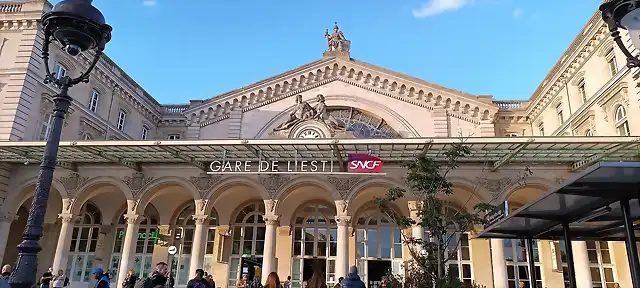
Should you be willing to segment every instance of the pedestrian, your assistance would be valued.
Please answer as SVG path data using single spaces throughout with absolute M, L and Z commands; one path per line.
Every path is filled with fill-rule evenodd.
M 48 272 L 43 273 L 42 277 L 40 279 L 40 288 L 49 288 L 50 286 L 50 284 L 53 278 L 53 268 L 50 268 L 46 271 Z
M 129 269 L 127 273 L 127 276 L 122 284 L 122 287 L 125 288 L 134 288 L 136 283 L 139 279 L 135 270 L 133 269 Z
M 292 288 L 291 276 L 288 276 L 286 281 L 284 282 L 283 287 L 284 288 Z
M 360 278 L 358 274 L 358 269 L 356 265 L 350 267 L 349 272 L 346 277 L 341 283 L 342 283 L 342 288 L 364 288 L 366 287 L 364 283 Z
M 317 271 L 315 271 L 312 276 L 310 280 L 308 282 L 307 288 L 327 288 L 326 281 L 325 276 L 324 278 L 324 273 L 320 273 Z
M 239 288 L 248 288 L 247 286 L 248 282 L 247 279 L 247 275 L 245 274 L 243 274 L 241 278 L 237 281 L 236 287 Z
M 342 282 L 344 279 L 344 277 L 339 277 L 338 281 L 334 286 L 334 288 L 341 288 L 342 286 Z
M 95 288 L 109 288 L 110 286 L 110 281 L 108 276 L 104 271 L 102 268 L 98 267 L 97 269 L 96 267 L 92 273 L 94 278 L 98 280 L 95 286 Z
M 137 281 L 134 288 L 164 288 L 168 281 L 167 275 L 168 273 L 168 265 L 164 262 L 158 262 L 156 265 L 155 270 L 151 273 L 143 280 Z
M 271 272 L 268 276 L 266 281 L 265 284 L 264 288 L 282 288 L 281 286 L 279 277 L 277 273 L 275 272 Z
M 53 278 L 53 287 L 56 288 L 63 288 L 67 286 L 69 281 L 68 282 L 68 277 L 65 275 L 63 270 L 61 269 L 59 269 L 57 274 Z
M 188 281 L 186 288 L 210 288 L 212 287 L 210 283 L 206 278 L 203 269 L 196 269 L 195 276 L 195 277 Z
M 215 288 L 215 282 L 212 275 L 210 274 L 206 276 L 206 278 L 209 283 L 211 287 Z
M 2 267 L 2 271 L 0 275 L 0 278 L 9 280 L 8 279 L 11 274 L 12 270 L 12 266 L 7 264 Z

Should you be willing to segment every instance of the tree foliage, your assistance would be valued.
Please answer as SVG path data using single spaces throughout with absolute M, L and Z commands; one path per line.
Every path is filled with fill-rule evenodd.
M 406 274 L 411 276 L 404 279 L 404 287 L 409 288 L 420 287 L 457 288 L 464 287 L 458 279 L 457 273 L 448 273 L 446 263 L 455 257 L 461 240 L 460 234 L 471 230 L 477 225 L 485 224 L 484 215 L 498 208 L 490 203 L 481 203 L 473 207 L 472 211 L 461 211 L 457 209 L 452 209 L 443 198 L 453 193 L 453 184 L 447 180 L 448 173 L 458 168 L 459 160 L 471 155 L 471 148 L 461 143 L 452 145 L 443 153 L 443 157 L 435 160 L 424 153 L 413 161 L 404 165 L 407 170 L 406 180 L 407 187 L 410 191 L 397 187 L 388 190 L 384 197 L 376 198 L 376 203 L 382 212 L 386 213 L 402 230 L 416 225 L 423 227 L 429 239 L 422 239 L 421 235 L 414 235 L 409 237 L 402 233 L 403 241 L 408 246 L 412 261 L 406 267 Z M 413 218 L 400 215 L 391 208 L 391 203 L 410 195 L 419 203 L 417 211 Z M 483 287 L 474 283 L 471 287 Z

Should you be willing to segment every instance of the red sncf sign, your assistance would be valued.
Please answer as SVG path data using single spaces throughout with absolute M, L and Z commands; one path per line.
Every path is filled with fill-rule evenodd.
M 349 154 L 348 156 L 347 171 L 353 173 L 381 173 L 384 165 L 384 162 L 380 159 L 374 156 L 365 154 Z

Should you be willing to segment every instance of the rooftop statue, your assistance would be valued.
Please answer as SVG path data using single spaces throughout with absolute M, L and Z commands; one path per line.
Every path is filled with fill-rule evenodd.
M 327 28 L 325 31 L 325 37 L 328 43 L 328 47 L 327 52 L 349 52 L 350 41 L 346 39 L 342 31 L 340 31 L 336 21 L 334 28 L 333 29 L 333 33 L 329 35 L 329 31 Z

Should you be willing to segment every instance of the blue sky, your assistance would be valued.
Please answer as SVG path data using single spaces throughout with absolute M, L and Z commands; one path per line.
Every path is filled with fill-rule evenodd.
M 319 59 L 327 45 L 322 35 L 336 21 L 352 43 L 351 54 L 354 58 L 452 88 L 474 94 L 493 95 L 497 99 L 527 99 L 596 10 L 602 0 L 410 0 L 400 1 L 326 0 L 320 1 L 248 0 L 94 0 L 94 4 L 104 13 L 108 23 L 114 27 L 113 39 L 108 45 L 106 53 L 146 90 L 162 103 L 185 103 L 194 99 L 205 99 L 252 83 Z

